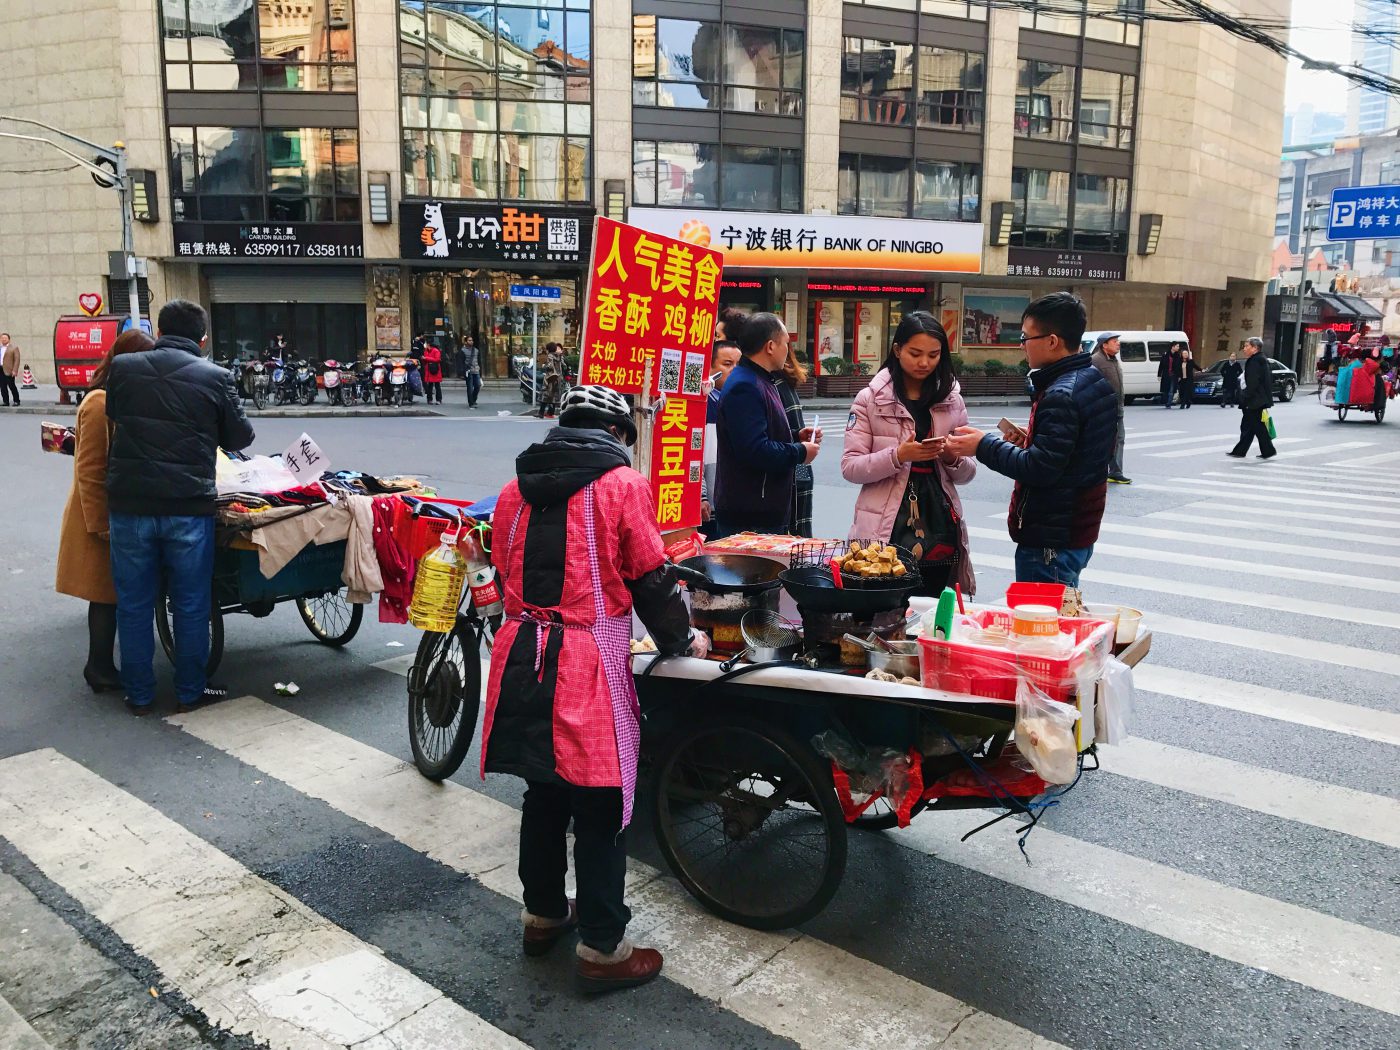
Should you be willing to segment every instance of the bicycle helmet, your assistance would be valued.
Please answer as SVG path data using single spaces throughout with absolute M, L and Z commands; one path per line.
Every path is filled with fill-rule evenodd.
M 634 445 L 637 439 L 637 429 L 627 402 L 622 395 L 607 387 L 596 385 L 575 387 L 565 396 L 559 418 L 560 425 L 570 427 L 599 423 L 609 426 L 615 426 L 622 432 L 625 443 L 629 446 Z

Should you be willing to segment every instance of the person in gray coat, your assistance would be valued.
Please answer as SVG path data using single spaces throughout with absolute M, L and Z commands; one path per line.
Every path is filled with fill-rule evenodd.
M 1106 379 L 1117 395 L 1117 428 L 1108 477 L 1109 482 L 1119 484 L 1131 484 L 1131 479 L 1123 474 L 1125 435 L 1123 376 L 1119 358 L 1120 342 L 1118 333 L 1105 333 L 1100 336 L 1090 362 Z

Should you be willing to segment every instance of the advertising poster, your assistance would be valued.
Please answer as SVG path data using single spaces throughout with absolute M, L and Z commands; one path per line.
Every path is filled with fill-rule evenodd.
M 716 250 L 600 217 L 594 223 L 587 300 L 581 339 L 580 382 L 608 386 L 624 394 L 641 395 L 648 362 L 652 364 L 650 395 L 664 395 L 665 402 L 653 421 L 651 474 L 657 501 L 658 523 L 665 532 L 694 527 L 701 522 L 700 496 L 703 450 L 694 440 L 694 432 L 704 428 L 703 374 L 713 341 L 723 260 Z
M 377 307 L 375 311 L 375 334 L 376 348 L 380 350 L 400 350 L 402 345 L 401 330 L 401 310 L 397 307 Z
M 882 364 L 885 356 L 885 349 L 882 344 L 885 325 L 885 317 L 887 304 L 883 301 L 864 301 L 857 305 L 858 315 L 856 337 L 856 360 L 865 366 L 864 374 L 873 375 Z
M 988 290 L 968 289 L 963 292 L 961 343 L 963 348 L 1019 348 L 1020 319 L 1030 300 L 1028 293 L 1011 290 Z

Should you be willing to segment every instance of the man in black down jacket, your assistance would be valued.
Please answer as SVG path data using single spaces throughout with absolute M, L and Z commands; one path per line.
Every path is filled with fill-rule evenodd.
M 208 318 L 199 304 L 175 299 L 160 310 L 156 345 L 148 352 L 120 356 L 111 363 L 107 389 L 107 412 L 114 428 L 107 475 L 112 570 L 117 596 L 122 680 L 131 712 L 145 715 L 152 708 L 155 692 L 153 618 L 157 594 L 163 578 L 173 619 L 177 703 L 181 712 L 224 697 L 224 692 L 206 686 L 214 544 L 216 449 L 242 450 L 255 438 L 235 391 L 230 373 L 202 357 Z
M 1032 302 L 1023 313 L 1021 339 L 1029 360 L 1034 393 L 1028 433 L 1022 446 L 964 426 L 949 439 L 948 449 L 959 455 L 975 455 L 982 463 L 1015 480 L 1008 520 L 1010 536 L 1016 543 L 1016 579 L 1021 582 L 1058 582 L 1076 588 L 1098 536 L 1106 499 L 1108 468 L 1117 430 L 1118 397 L 1114 389 L 1079 348 L 1087 319 L 1082 301 L 1068 293 L 1056 293 Z
M 1240 439 L 1229 455 L 1235 458 L 1245 458 L 1254 439 L 1258 439 L 1261 459 L 1271 459 L 1277 452 L 1262 417 L 1265 410 L 1272 406 L 1272 374 L 1269 362 L 1262 352 L 1262 340 L 1252 336 L 1241 345 L 1246 357 L 1244 372 L 1244 384 L 1241 398 L 1242 418 Z

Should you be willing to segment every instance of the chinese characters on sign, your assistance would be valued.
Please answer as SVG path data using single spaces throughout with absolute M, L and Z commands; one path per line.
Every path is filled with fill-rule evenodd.
M 329 469 L 330 460 L 307 434 L 304 433 L 282 452 L 282 463 L 296 479 L 298 483 L 304 485 L 319 479 L 324 472 Z
M 1065 251 L 1012 247 L 1008 251 L 1007 275 L 1019 277 L 1054 278 L 1072 280 L 1124 281 L 1126 277 L 1126 256 L 1107 253 L 1076 251 Z
M 581 342 L 580 382 L 604 385 L 626 394 L 642 394 L 648 361 L 653 368 L 648 393 L 667 397 L 652 429 L 653 475 L 658 507 L 658 521 L 665 532 L 694 526 L 700 522 L 700 484 L 704 419 L 703 379 L 713 340 L 723 259 L 719 251 L 646 231 L 605 218 L 596 219 L 588 298 Z
M 247 258 L 357 258 L 363 257 L 363 238 L 359 224 L 331 223 L 258 224 L 230 222 L 176 222 L 174 226 L 175 254 L 180 257 Z
M 1332 241 L 1374 238 L 1388 238 L 1396 229 L 1400 229 L 1400 186 L 1389 185 L 1365 187 L 1340 187 L 1332 191 L 1327 224 L 1327 240 Z
M 400 207 L 401 256 L 406 259 L 471 259 L 475 264 L 514 263 L 578 264 L 588 257 L 587 233 L 594 217 L 589 209 L 443 201 L 439 202 L 403 202 Z

